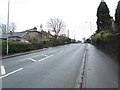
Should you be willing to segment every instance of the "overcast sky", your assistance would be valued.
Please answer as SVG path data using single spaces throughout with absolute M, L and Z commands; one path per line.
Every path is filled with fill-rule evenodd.
M 97 9 L 101 1 L 102 0 L 10 0 L 10 22 L 15 22 L 15 23 L 17 26 L 16 31 L 18 32 L 23 31 L 27 29 L 33 28 L 35 26 L 39 29 L 40 24 L 42 24 L 45 31 L 47 29 L 46 25 L 48 20 L 52 17 L 58 17 L 62 19 L 66 24 L 66 28 L 64 31 L 65 34 L 68 29 L 69 29 L 71 39 L 72 37 L 73 39 L 75 34 L 75 39 L 80 40 L 84 37 L 88 38 L 91 34 L 90 29 L 90 23 L 84 23 L 87 22 L 92 22 L 92 32 L 95 32 L 97 28 L 96 23 L 96 19 L 97 21 L 96 15 Z M 6 24 L 7 22 L 7 1 L 9 0 L 0 0 L 0 24 L 2 23 Z M 112 16 L 114 16 L 116 7 L 119 0 L 105 0 L 109 8 L 111 17 Z

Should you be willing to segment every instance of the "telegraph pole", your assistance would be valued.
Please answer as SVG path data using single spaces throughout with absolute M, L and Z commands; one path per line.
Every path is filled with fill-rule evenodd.
M 9 11 L 10 7 L 9 9 L 10 5 L 10 0 L 8 0 L 8 10 L 7 23 L 7 48 L 6 52 L 8 55 L 8 47 L 9 49 L 8 44 L 8 37 L 9 25 Z
M 68 30 L 68 39 L 69 37 L 69 28 Z
M 90 24 L 90 28 L 91 36 L 93 34 L 92 31 L 92 22 L 91 21 L 89 22 L 85 22 L 88 23 Z M 91 39 L 91 44 L 92 42 L 92 37 Z
M 86 22 L 84 23 L 89 23 L 90 25 L 90 31 L 92 36 L 92 22 L 90 21 L 91 22 Z

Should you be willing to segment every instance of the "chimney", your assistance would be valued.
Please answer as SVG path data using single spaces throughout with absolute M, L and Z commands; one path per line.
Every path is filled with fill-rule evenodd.
M 103 0 L 101 0 L 101 2 L 106 2 Z

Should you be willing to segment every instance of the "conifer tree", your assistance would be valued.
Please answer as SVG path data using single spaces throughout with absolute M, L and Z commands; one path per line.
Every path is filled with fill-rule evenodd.
M 98 32 L 102 30 L 111 30 L 111 25 L 112 25 L 110 13 L 109 15 L 109 9 L 105 1 L 103 0 L 102 0 L 97 10 L 97 32 Z
M 115 16 L 115 23 L 117 27 L 117 31 L 120 32 L 120 1 L 119 1 L 116 9 Z

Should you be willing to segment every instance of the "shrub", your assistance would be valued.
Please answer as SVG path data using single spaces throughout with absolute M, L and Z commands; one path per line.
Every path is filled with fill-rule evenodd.
M 8 44 L 9 50 L 8 48 L 9 52 L 10 53 L 14 53 L 23 52 L 27 51 L 32 50 L 32 44 L 31 43 L 21 42 L 8 42 Z M 2 41 L 2 54 L 6 54 L 7 41 L 6 43 L 6 41 Z
M 94 35 L 93 40 L 95 41 L 100 40 L 104 40 L 105 41 L 108 36 L 112 35 L 112 33 L 111 32 L 107 30 L 104 30 Z

